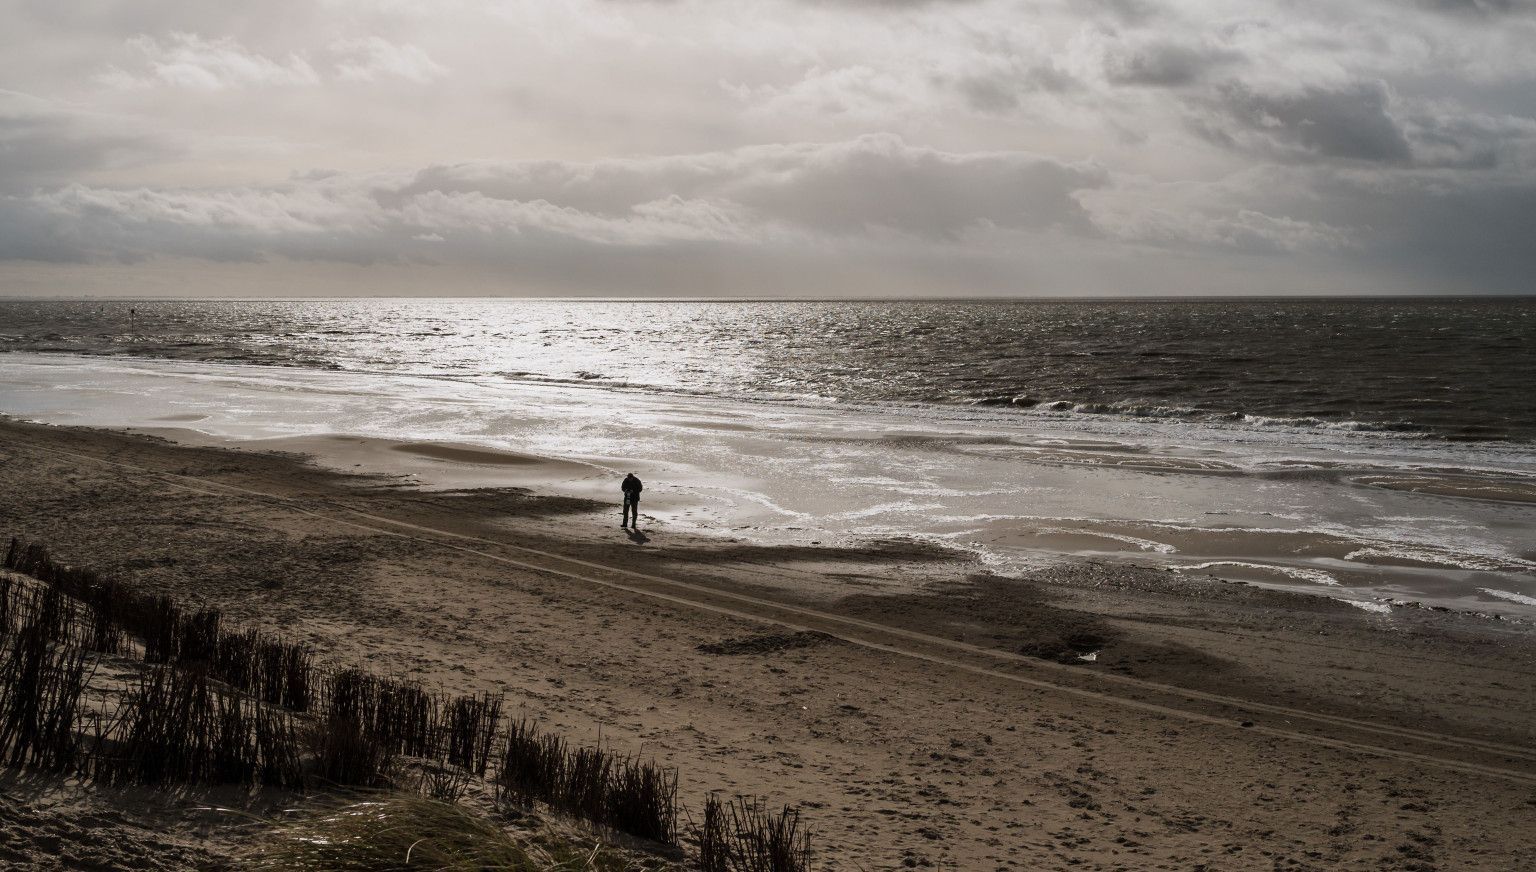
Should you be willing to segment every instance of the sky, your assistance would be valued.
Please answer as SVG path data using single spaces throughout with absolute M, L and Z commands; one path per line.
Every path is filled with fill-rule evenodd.
M 197 0 L 0 0 L 0 296 L 247 296 L 414 295 L 800 297 L 1536 293 L 1536 0 L 495 0 L 272 0 L 248 4 Z

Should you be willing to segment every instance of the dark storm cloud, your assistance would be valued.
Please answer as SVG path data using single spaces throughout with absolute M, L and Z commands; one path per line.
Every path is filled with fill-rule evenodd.
M 1411 156 L 1409 143 L 1402 129 L 1387 111 L 1388 99 L 1386 87 L 1379 82 L 1359 82 L 1333 88 L 1311 87 L 1291 92 L 1265 93 L 1239 83 L 1229 83 L 1218 89 L 1213 116 L 1203 119 L 1198 128 L 1201 133 L 1224 144 L 1288 160 L 1339 159 L 1380 163 L 1407 162 Z
M 1536 180 L 1528 175 L 1490 174 L 1479 183 L 1453 182 L 1454 176 L 1442 170 L 1427 170 L 1404 174 L 1330 172 L 1314 176 L 1306 186 L 1310 202 L 1305 206 L 1326 219 L 1353 226 L 1372 227 L 1356 256 L 1371 268 L 1443 293 L 1474 287 L 1483 292 L 1536 293 L 1536 246 L 1530 245 L 1532 216 L 1536 216 Z
M 1515 116 L 1495 116 L 1438 111 L 1432 106 L 1406 116 L 1404 126 L 1413 146 L 1416 163 L 1422 166 L 1478 170 L 1536 168 L 1536 120 Z
M 1445 102 L 1392 100 L 1380 82 L 1361 82 L 1333 88 L 1314 87 L 1292 92 L 1262 93 L 1233 82 L 1218 87 L 1214 100 L 1201 105 L 1193 125 L 1200 134 L 1228 148 L 1287 162 L 1360 162 L 1387 166 L 1452 168 L 1482 170 L 1536 166 L 1536 118 L 1470 112 Z

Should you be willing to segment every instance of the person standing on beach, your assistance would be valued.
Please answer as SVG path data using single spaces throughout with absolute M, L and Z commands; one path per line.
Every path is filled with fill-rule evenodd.
M 631 472 L 627 474 L 621 485 L 624 496 L 623 501 L 623 519 L 620 527 L 633 526 L 638 527 L 638 508 L 640 496 L 643 489 L 643 484 L 640 479 Z

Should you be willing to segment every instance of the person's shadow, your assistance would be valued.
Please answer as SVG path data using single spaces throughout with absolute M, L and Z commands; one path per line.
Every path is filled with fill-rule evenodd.
M 638 544 L 644 544 L 651 540 L 647 536 L 636 528 L 627 528 L 627 535 L 630 540 Z

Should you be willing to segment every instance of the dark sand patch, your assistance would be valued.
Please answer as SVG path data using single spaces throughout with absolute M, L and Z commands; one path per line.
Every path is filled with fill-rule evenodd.
M 773 653 L 786 650 L 813 647 L 835 642 L 837 638 L 822 632 L 802 631 L 791 633 L 772 633 L 729 639 L 716 643 L 705 643 L 697 646 L 698 651 L 712 655 L 732 656 Z
M 482 517 L 538 517 L 589 513 L 605 508 L 607 504 L 577 497 L 538 494 L 527 488 L 473 488 L 430 492 L 402 498 L 425 504 L 473 514 Z
M 1053 606 L 1041 587 L 1022 580 L 979 574 L 962 583 L 954 583 L 905 594 L 853 594 L 839 601 L 841 606 L 854 615 L 913 630 L 944 635 L 965 642 L 1030 653 L 1031 645 L 1043 651 L 1075 647 L 1067 642 L 1093 640 L 1093 646 L 1077 653 L 1084 653 L 1110 646 L 1117 634 L 1096 615 Z
M 1194 680 L 1231 682 L 1248 674 L 1240 663 L 1178 643 L 1129 633 L 1109 616 L 1069 606 L 1063 592 L 1124 584 L 1162 592 L 1178 586 L 1193 590 L 1188 583 L 1157 570 L 1087 563 L 1047 569 L 1034 578 L 1003 578 L 988 574 L 972 575 L 967 582 L 932 587 L 925 591 L 891 595 L 852 594 L 838 604 L 852 614 L 899 627 L 940 635 L 959 641 L 1053 661 L 1177 683 Z M 1236 585 L 1214 585 L 1234 589 L 1220 592 L 1235 600 L 1279 602 L 1297 598 Z
M 1086 657 L 1097 654 L 1108 642 L 1106 638 L 1091 632 L 1070 632 L 1061 637 L 1028 642 L 1019 647 L 1020 653 L 1065 664 L 1084 662 Z

